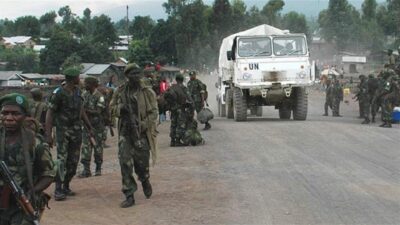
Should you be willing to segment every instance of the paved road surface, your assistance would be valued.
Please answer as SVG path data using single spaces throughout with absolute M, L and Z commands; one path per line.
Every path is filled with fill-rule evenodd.
M 168 129 L 169 123 L 160 125 L 159 145 L 160 149 L 159 164 L 151 170 L 151 179 L 155 193 L 149 201 L 144 198 L 141 187 L 136 194 L 136 205 L 128 209 L 120 209 L 118 205 L 122 199 L 119 169 L 116 156 L 115 139 L 109 140 L 109 144 L 115 147 L 105 149 L 105 171 L 103 176 L 84 179 L 73 179 L 72 188 L 79 194 L 63 202 L 50 201 L 51 210 L 47 210 L 42 224 L 61 225 L 70 224 L 87 225 L 102 224 L 106 225 L 151 224 L 180 224 L 184 225 L 205 224 L 219 225 L 226 224 L 400 224 L 400 125 L 395 125 L 393 129 L 378 128 L 378 124 L 360 125 L 361 120 L 357 119 L 356 102 L 342 107 L 343 118 L 322 117 L 323 94 L 316 91 L 310 91 L 309 117 L 307 121 L 280 121 L 274 109 L 265 107 L 263 118 L 252 118 L 247 122 L 238 123 L 219 117 L 212 121 L 212 129 L 202 133 L 206 141 L 205 146 L 173 148 L 169 147 Z M 212 79 L 207 81 L 210 91 L 210 99 L 214 100 Z M 215 102 L 211 101 L 211 106 L 215 109 Z

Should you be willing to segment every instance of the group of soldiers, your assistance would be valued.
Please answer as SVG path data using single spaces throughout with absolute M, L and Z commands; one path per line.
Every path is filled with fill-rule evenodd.
M 183 85 L 184 77 L 180 74 L 176 76 L 176 82 L 158 98 L 151 87 L 145 84 L 142 69 L 135 63 L 127 65 L 124 71 L 126 82 L 114 90 L 100 87 L 97 78 L 88 76 L 84 80 L 84 88 L 80 87 L 79 69 L 72 67 L 64 70 L 65 80 L 62 85 L 55 89 L 47 100 L 47 104 L 43 102 L 43 95 L 39 87 L 31 90 L 33 102 L 29 101 L 26 96 L 18 93 L 7 94 L 0 98 L 1 113 L 0 132 L 0 160 L 4 161 L 15 178 L 16 182 L 27 195 L 32 204 L 32 208 L 40 214 L 47 204 L 49 196 L 42 191 L 55 181 L 54 200 L 59 201 L 75 194 L 71 189 L 71 181 L 76 174 L 79 161 L 83 164 L 83 170 L 78 176 L 82 178 L 91 176 L 90 164 L 93 153 L 96 167 L 95 175 L 100 177 L 103 163 L 103 147 L 107 133 L 106 127 L 111 124 L 111 114 L 118 118 L 118 155 L 122 180 L 122 191 L 125 197 L 119 206 L 123 208 L 134 206 L 135 202 L 134 193 L 138 188 L 132 172 L 135 172 L 141 184 L 145 197 L 150 198 L 152 194 L 149 165 L 157 161 L 157 127 L 160 105 L 171 111 L 171 146 L 194 145 L 204 142 L 197 130 L 197 123 L 194 117 L 194 111 L 199 112 L 204 106 L 207 97 L 206 86 L 196 78 L 196 72 L 191 72 L 187 88 Z M 0 224 L 34 224 L 35 218 L 25 212 L 17 199 L 13 198 L 7 182 L 0 176 Z M 52 157 L 50 151 L 55 142 L 56 148 L 56 161 Z M 212 126 L 207 122 L 204 129 L 208 129 Z M 165 98 L 164 102 L 159 100 Z
M 394 106 L 400 106 L 400 58 L 396 59 L 393 54 L 393 50 L 388 50 L 388 63 L 384 64 L 384 68 L 376 77 L 372 74 L 366 76 L 361 74 L 359 77 L 360 82 L 358 86 L 358 90 L 354 98 L 356 98 L 359 103 L 359 118 L 365 119 L 361 123 L 363 124 L 375 123 L 378 110 L 381 109 L 381 119 L 383 123 L 379 127 L 391 128 L 393 119 L 392 117 Z M 326 91 L 326 99 L 324 108 L 325 112 L 322 116 L 328 116 L 328 108 L 331 107 L 333 116 L 340 117 L 339 110 L 340 102 L 343 101 L 343 88 L 336 76 L 333 74 L 332 79 L 328 79 L 326 83 L 327 86 Z

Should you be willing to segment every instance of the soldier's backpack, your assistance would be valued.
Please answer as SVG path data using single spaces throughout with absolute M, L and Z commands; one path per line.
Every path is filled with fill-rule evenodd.
M 197 129 L 197 122 L 194 120 L 193 120 L 188 124 L 187 129 L 182 139 L 183 143 L 183 144 L 188 145 L 196 146 L 197 145 L 204 144 L 205 142 L 200 133 Z
M 205 124 L 206 123 L 214 118 L 214 115 L 212 111 L 208 108 L 203 108 L 197 115 L 197 119 L 201 124 Z

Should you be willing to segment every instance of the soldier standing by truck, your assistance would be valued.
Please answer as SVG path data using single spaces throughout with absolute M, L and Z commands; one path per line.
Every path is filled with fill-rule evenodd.
M 105 127 L 104 120 L 103 116 L 105 115 L 104 111 L 106 110 L 106 104 L 104 96 L 97 90 L 98 84 L 97 78 L 89 76 L 85 78 L 84 83 L 86 91 L 83 95 L 84 103 L 84 109 L 87 115 L 89 120 L 92 125 L 95 139 L 94 147 L 90 142 L 90 137 L 88 132 L 86 128 L 83 129 L 83 142 L 81 154 L 81 162 L 83 166 L 83 170 L 79 177 L 82 178 L 90 177 L 91 175 L 90 165 L 92 154 L 94 154 L 94 159 L 96 166 L 95 172 L 95 176 L 101 176 L 101 168 L 103 161 L 103 138 Z
M 132 174 L 133 168 L 142 184 L 144 194 L 148 199 L 152 194 L 152 187 L 149 180 L 150 176 L 149 165 L 150 151 L 152 154 L 153 165 L 156 159 L 156 137 L 157 133 L 156 129 L 158 116 L 158 111 L 156 97 L 154 91 L 150 88 L 143 85 L 141 80 L 143 77 L 143 70 L 136 64 L 133 63 L 126 66 L 124 73 L 128 81 L 116 90 L 111 101 L 110 106 L 116 114 L 119 119 L 118 124 L 119 137 L 118 144 L 118 153 L 121 170 L 122 180 L 122 191 L 125 196 L 125 200 L 121 202 L 120 207 L 123 208 L 131 207 L 135 204 L 134 193 L 137 189 L 137 184 Z
M 196 113 L 198 113 L 203 109 L 205 105 L 205 101 L 207 98 L 207 89 L 206 85 L 196 78 L 196 73 L 195 71 L 191 71 L 190 73 L 189 71 L 190 79 L 190 80 L 187 85 L 190 95 L 194 102 L 194 106 L 196 111 Z M 205 125 L 204 130 L 207 130 L 211 128 L 210 122 L 206 122 Z

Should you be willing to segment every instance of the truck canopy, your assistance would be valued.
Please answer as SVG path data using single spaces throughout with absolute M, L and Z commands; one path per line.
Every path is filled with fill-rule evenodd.
M 235 38 L 238 36 L 259 36 L 266 35 L 264 36 L 273 35 L 283 35 L 288 33 L 284 31 L 269 25 L 263 24 L 247 30 L 237 33 L 231 35 L 223 39 L 220 49 L 219 60 L 219 68 L 229 68 L 231 67 L 233 62 L 232 61 L 228 61 L 226 52 L 232 50 L 232 46 Z

